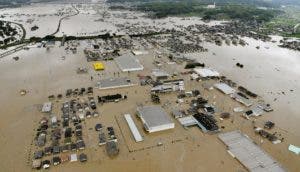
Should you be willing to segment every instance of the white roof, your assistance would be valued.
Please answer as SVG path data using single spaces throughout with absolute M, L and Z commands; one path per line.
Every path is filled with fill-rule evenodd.
M 147 131 L 152 132 L 160 131 L 173 128 L 175 127 L 175 125 L 171 120 L 168 114 L 159 106 L 145 106 L 143 107 L 138 107 L 137 110 L 139 115 Z
M 177 119 L 181 125 L 185 126 L 186 127 L 194 125 L 198 124 L 197 123 L 197 122 L 194 117 L 190 116 L 186 116 L 188 117 L 179 118 Z
M 145 55 L 149 53 L 146 51 L 132 50 L 132 53 L 135 55 Z
M 216 71 L 216 70 L 209 68 L 195 68 L 194 71 L 199 75 L 202 77 L 215 77 L 220 76 L 219 72 Z
M 75 162 L 79 159 L 77 159 L 77 154 L 71 154 L 70 157 L 70 162 Z
M 119 68 L 124 72 L 133 71 L 137 71 L 142 70 L 145 68 L 140 64 L 139 60 L 131 55 L 127 54 L 124 55 L 116 58 L 115 59 L 115 60 Z
M 124 115 L 126 122 L 127 120 L 127 123 L 137 143 L 138 142 L 143 141 L 143 139 L 134 122 L 130 114 L 126 114 Z
M 218 84 L 214 84 L 214 88 L 215 87 L 221 91 L 225 94 L 229 95 L 227 94 L 233 94 L 236 90 L 231 87 L 228 85 L 224 83 L 216 83 Z
M 52 103 L 51 102 L 48 102 L 44 103 L 42 108 L 42 112 L 51 112 L 52 108 Z
M 152 71 L 152 75 L 156 77 L 162 77 L 167 76 L 168 78 L 169 74 L 165 71 L 160 69 L 153 69 Z

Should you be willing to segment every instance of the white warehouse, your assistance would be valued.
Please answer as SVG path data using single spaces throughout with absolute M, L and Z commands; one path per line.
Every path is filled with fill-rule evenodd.
M 145 130 L 151 133 L 165 130 L 172 129 L 176 126 L 175 125 L 171 120 L 168 114 L 159 106 L 145 106 L 143 107 L 138 107 L 137 110 L 137 115 L 139 116 L 143 123 Z

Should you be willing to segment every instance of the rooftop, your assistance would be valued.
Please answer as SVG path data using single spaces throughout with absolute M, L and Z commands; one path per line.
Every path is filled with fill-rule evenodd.
M 115 61 L 120 69 L 124 72 L 132 71 L 136 71 L 143 70 L 144 68 L 140 63 L 137 58 L 133 57 L 132 55 L 126 54 L 124 55 L 123 55 L 119 57 L 115 58 Z
M 168 129 L 174 128 L 175 125 L 171 120 L 168 114 L 159 106 L 146 106 L 142 107 L 139 107 L 137 108 L 138 114 L 143 122 L 147 131 L 152 132 L 160 131 Z
M 100 89 L 105 89 L 118 88 L 131 86 L 135 85 L 129 78 L 125 77 L 120 77 L 122 78 L 109 78 L 100 80 L 97 84 L 97 87 Z
M 221 141 L 228 147 L 230 153 L 233 156 L 250 171 L 260 172 L 269 172 L 274 171 L 279 172 L 283 172 L 285 171 L 278 162 L 260 148 L 260 147 L 253 143 L 253 142 L 250 138 L 243 134 L 239 131 L 233 131 L 231 132 L 223 133 L 218 136 Z

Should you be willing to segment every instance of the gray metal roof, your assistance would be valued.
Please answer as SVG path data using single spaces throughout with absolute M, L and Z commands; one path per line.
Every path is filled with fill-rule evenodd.
M 221 141 L 228 146 L 229 151 L 237 158 L 239 162 L 243 164 L 249 171 L 254 172 L 283 172 L 285 171 L 281 165 L 269 155 L 258 146 L 255 144 L 253 142 L 249 137 L 243 134 L 239 131 L 233 131 L 231 132 L 223 133 L 218 136 Z
M 214 86 L 215 87 L 221 91 L 225 94 L 229 95 L 227 94 L 233 94 L 235 91 L 233 88 L 228 85 L 224 83 L 218 83 L 214 84 Z
M 140 63 L 137 58 L 133 57 L 132 55 L 126 54 L 125 55 L 115 58 L 115 60 L 120 69 L 124 72 L 130 71 L 134 71 L 143 70 L 144 68 Z
M 171 120 L 168 114 L 159 106 L 146 106 L 142 107 L 138 107 L 137 110 L 140 116 L 147 126 L 147 127 L 152 128 L 150 127 L 155 127 L 167 124 L 174 124 Z

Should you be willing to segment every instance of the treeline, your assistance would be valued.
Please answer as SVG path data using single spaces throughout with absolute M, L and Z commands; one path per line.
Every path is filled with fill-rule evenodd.
M 289 4 L 300 4 L 299 2 L 300 2 L 299 0 L 275 0 L 271 1 L 261 0 L 175 0 L 177 1 L 171 0 L 107 0 L 107 2 L 112 3 L 120 3 L 129 2 L 136 3 L 161 2 L 166 2 L 170 3 L 177 2 L 199 3 L 203 4 L 204 5 L 213 4 L 214 2 L 218 4 L 219 5 L 228 5 L 232 4 L 239 5 L 251 5 L 263 7 L 279 7 L 280 5 Z
M 24 4 L 32 2 L 44 2 L 59 1 L 57 0 L 37 0 L 33 1 L 29 0 L 0 0 L 0 5 L 11 5 L 16 6 L 18 4 Z
M 137 10 L 146 12 L 150 12 L 150 16 L 157 18 L 161 18 L 169 16 L 176 16 L 180 15 L 193 16 L 198 16 L 202 17 L 207 20 L 234 19 L 249 21 L 250 20 L 255 20 L 258 22 L 265 22 L 270 20 L 277 15 L 281 13 L 281 11 L 272 9 L 258 9 L 257 7 L 249 5 L 234 5 L 234 4 L 218 6 L 213 9 L 207 9 L 205 5 L 195 2 L 151 2 L 149 3 L 144 3 L 137 6 Z

